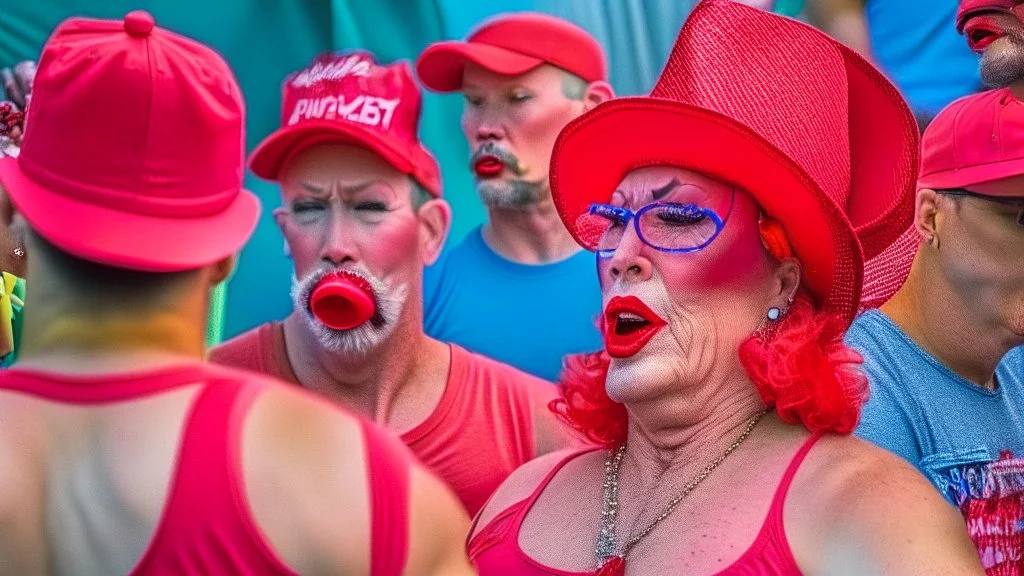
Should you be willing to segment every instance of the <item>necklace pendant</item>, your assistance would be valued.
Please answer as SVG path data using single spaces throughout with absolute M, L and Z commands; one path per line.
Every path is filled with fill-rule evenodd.
M 625 562 L 622 556 L 613 556 L 607 560 L 595 574 L 595 576 L 624 576 L 625 572 Z

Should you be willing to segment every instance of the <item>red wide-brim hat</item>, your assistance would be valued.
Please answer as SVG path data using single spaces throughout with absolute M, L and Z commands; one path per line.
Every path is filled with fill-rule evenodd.
M 871 290 L 889 296 L 902 284 L 905 273 L 892 274 L 888 263 L 870 261 L 886 252 L 911 224 L 918 159 L 918 126 L 904 100 L 880 72 L 853 51 L 806 24 L 726 0 L 705 0 L 696 6 L 682 29 L 659 81 L 649 97 L 624 98 L 603 103 L 570 123 L 556 139 L 551 168 L 551 185 L 556 207 L 565 225 L 582 245 L 587 210 L 593 202 L 607 202 L 618 183 L 631 171 L 646 166 L 673 165 L 702 173 L 748 191 L 766 214 L 781 222 L 803 269 L 803 285 L 814 296 L 819 307 L 851 321 L 858 311 L 866 273 L 884 282 Z

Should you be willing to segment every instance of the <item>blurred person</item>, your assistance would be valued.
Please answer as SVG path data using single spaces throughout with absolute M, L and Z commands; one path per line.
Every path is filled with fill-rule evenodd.
M 563 355 L 598 350 L 601 338 L 594 324 L 600 311 L 600 291 L 593 275 L 593 259 L 576 245 L 557 216 L 548 178 L 551 151 L 556 135 L 570 120 L 612 97 L 603 49 L 586 31 L 566 21 L 542 14 L 520 13 L 499 16 L 481 25 L 464 41 L 439 42 L 426 48 L 415 67 L 424 86 L 438 92 L 461 92 L 465 99 L 461 126 L 472 153 L 468 164 L 476 179 L 478 193 L 488 212 L 488 222 L 473 230 L 426 273 L 425 327 L 432 337 L 456 343 L 551 381 L 558 377 Z
M 422 268 L 436 259 L 450 228 L 450 207 L 441 197 L 440 168 L 417 138 L 421 97 L 407 62 L 379 65 L 369 52 L 319 55 L 309 66 L 285 79 L 281 126 L 253 152 L 249 164 L 257 176 L 280 184 L 283 203 L 273 212 L 295 266 L 294 311 L 282 322 L 266 323 L 215 348 L 210 357 L 215 362 L 265 373 L 321 394 L 399 435 L 416 456 L 451 486 L 469 512 L 474 514 L 509 473 L 530 459 L 568 445 L 571 436 L 546 407 L 557 396 L 553 385 L 500 363 L 423 334 Z
M 603 447 L 543 457 L 514 472 L 479 515 L 468 544 L 470 558 L 483 576 L 670 574 L 978 574 L 982 571 L 962 521 L 910 464 L 852 435 L 867 388 L 857 354 L 842 344 L 842 335 L 858 310 L 864 260 L 903 232 L 907 207 L 897 201 L 913 188 L 918 138 L 910 110 L 887 81 L 857 55 L 809 26 L 725 0 L 704 0 L 692 12 L 650 97 L 617 99 L 599 106 L 568 125 L 556 142 L 552 160 L 551 187 L 560 216 L 581 245 L 596 252 L 603 295 L 605 353 L 570 362 L 559 412 Z
M 470 574 L 461 544 L 469 521 L 446 487 L 413 462 L 407 450 L 382 431 L 313 396 L 261 376 L 203 364 L 209 288 L 229 274 L 235 255 L 251 234 L 260 212 L 257 198 L 243 189 L 244 119 L 242 95 L 227 64 L 208 47 L 155 26 L 150 14 L 133 11 L 121 21 L 72 18 L 59 25 L 44 48 L 20 156 L 0 160 L 0 183 L 17 211 L 4 218 L 24 223 L 32 257 L 28 264 L 30 309 L 18 364 L 0 375 L 0 565 L 10 574 Z
M 855 50 L 881 68 L 897 86 L 910 105 L 922 130 L 941 109 L 957 98 L 975 92 L 981 88 L 976 60 L 950 25 L 957 9 L 956 0 L 807 0 L 806 13 L 810 22 Z
M 880 309 L 863 312 L 852 325 L 846 341 L 863 354 L 871 391 L 857 434 L 897 454 L 918 468 L 965 517 L 986 569 L 992 574 L 1020 573 L 1024 565 L 1024 347 L 1024 244 L 1024 104 L 1004 88 L 962 98 L 942 111 L 925 132 L 922 144 L 922 169 L 917 183 L 915 229 L 921 242 L 904 286 Z
M 956 30 L 965 36 L 969 47 L 981 56 L 980 72 L 983 82 L 991 88 L 1012 87 L 1015 96 L 1019 99 L 1024 97 L 1024 47 L 1024 25 L 1021 20 L 1024 10 L 1024 3 L 1019 0 L 961 0 L 956 19 Z

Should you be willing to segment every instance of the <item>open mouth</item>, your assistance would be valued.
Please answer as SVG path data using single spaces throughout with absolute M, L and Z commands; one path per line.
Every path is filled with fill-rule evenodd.
M 992 17 L 987 15 L 980 15 L 970 18 L 965 26 L 964 33 L 967 39 L 970 49 L 978 53 L 982 52 L 989 47 L 992 43 L 1006 35 L 1005 30 L 1000 26 L 994 22 Z
M 606 350 L 612 358 L 627 358 L 635 355 L 666 325 L 665 321 L 635 296 L 621 297 L 616 296 L 610 300 L 604 312 L 604 335 Z
M 504 168 L 504 163 L 495 156 L 483 155 L 474 163 L 474 170 L 477 176 L 481 178 L 492 178 L 500 175 Z

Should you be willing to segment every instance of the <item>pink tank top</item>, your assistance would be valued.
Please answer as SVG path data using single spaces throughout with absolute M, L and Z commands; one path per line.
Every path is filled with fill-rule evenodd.
M 80 377 L 14 370 L 0 372 L 0 389 L 23 392 L 57 402 L 77 404 L 100 404 L 134 399 L 198 383 L 205 383 L 194 399 L 184 427 L 170 489 L 162 517 L 147 548 L 131 575 L 188 575 L 227 574 L 264 575 L 297 574 L 276 556 L 252 519 L 245 499 L 240 470 L 240 433 L 245 414 L 261 391 L 276 382 L 235 370 L 202 365 L 187 365 L 142 374 Z M 399 576 L 404 569 L 408 548 L 408 521 L 409 463 L 403 457 L 398 442 L 369 424 L 362 423 L 371 492 L 372 541 L 371 574 L 375 576 Z
M 529 497 L 502 511 L 468 543 L 467 551 L 470 559 L 481 576 L 591 576 L 595 572 L 571 572 L 547 567 L 529 557 L 518 545 L 518 536 L 523 522 L 534 503 L 550 482 L 566 463 L 581 455 L 594 450 L 584 450 L 570 455 L 553 468 Z M 719 573 L 723 575 L 749 575 L 797 576 L 801 574 L 785 536 L 783 524 L 783 510 L 789 487 L 798 468 L 820 435 L 812 435 L 799 449 L 788 466 L 775 493 L 765 521 L 750 547 L 731 565 Z

